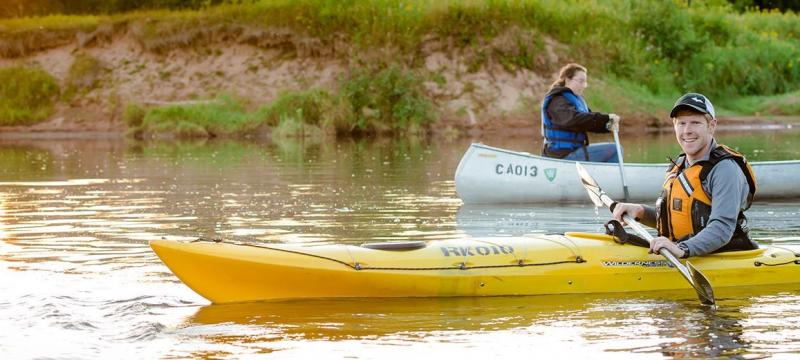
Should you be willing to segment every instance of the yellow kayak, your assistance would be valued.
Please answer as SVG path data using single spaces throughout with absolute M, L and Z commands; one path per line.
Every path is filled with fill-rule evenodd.
M 585 233 L 567 233 L 563 235 L 532 235 L 521 237 L 496 237 L 424 242 L 353 245 L 306 245 L 154 240 L 150 245 L 163 262 L 189 287 L 214 303 L 303 298 L 361 297 L 438 297 L 604 293 L 667 290 L 692 290 L 686 280 L 660 255 L 648 254 L 646 248 L 617 244 L 611 236 Z M 800 284 L 800 247 L 772 246 L 755 250 L 723 253 L 691 258 L 692 264 L 706 276 L 714 288 L 791 284 Z

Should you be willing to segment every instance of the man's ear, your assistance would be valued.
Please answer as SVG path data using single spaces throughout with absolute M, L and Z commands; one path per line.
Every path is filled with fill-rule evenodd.
M 709 122 L 709 129 L 711 134 L 713 134 L 715 130 L 717 123 L 717 119 L 711 119 Z

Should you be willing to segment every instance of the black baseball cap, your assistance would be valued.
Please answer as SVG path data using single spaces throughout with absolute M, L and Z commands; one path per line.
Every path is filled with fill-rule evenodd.
M 714 107 L 708 98 L 701 94 L 697 93 L 687 93 L 677 100 L 670 113 L 670 117 L 674 118 L 678 110 L 682 108 L 690 108 L 705 114 L 709 114 L 714 119 L 716 119 Z

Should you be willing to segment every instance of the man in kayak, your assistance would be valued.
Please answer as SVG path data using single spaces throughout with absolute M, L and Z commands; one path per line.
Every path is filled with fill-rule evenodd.
M 605 114 L 597 112 L 591 112 L 583 97 L 583 93 L 587 86 L 587 69 L 579 64 L 570 63 L 563 67 L 559 73 L 559 79 L 553 84 L 544 99 L 541 108 L 542 126 L 541 130 L 544 141 L 542 156 L 560 158 L 568 160 L 606 162 L 618 162 L 618 156 L 615 145 L 611 143 L 602 143 L 589 145 L 587 132 L 605 133 L 618 130 L 620 117 L 615 114 Z
M 670 113 L 678 143 L 683 151 L 673 163 L 667 173 L 662 192 L 654 207 L 639 204 L 621 203 L 612 206 L 614 219 L 621 222 L 624 213 L 639 219 L 645 224 L 657 228 L 659 235 L 650 245 L 650 251 L 656 253 L 663 247 L 679 258 L 724 251 L 757 249 L 757 244 L 749 238 L 744 211 L 750 207 L 757 186 L 755 177 L 749 164 L 742 155 L 723 145 L 718 145 L 713 137 L 717 121 L 713 105 L 703 94 L 687 93 L 678 99 Z

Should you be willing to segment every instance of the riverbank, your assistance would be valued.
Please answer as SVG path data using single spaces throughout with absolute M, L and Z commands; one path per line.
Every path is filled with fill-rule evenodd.
M 688 30 L 702 35 L 717 34 L 710 42 L 721 52 L 745 38 L 754 53 L 772 57 L 760 59 L 720 52 L 719 64 L 699 57 L 697 65 L 713 68 L 709 78 L 693 73 L 693 67 L 675 71 L 681 60 L 664 51 L 642 52 L 655 46 L 689 46 L 691 41 L 664 45 L 649 32 L 653 24 L 621 17 L 636 15 L 641 9 L 628 9 L 619 14 L 611 11 L 614 2 L 573 7 L 530 0 L 520 3 L 414 2 L 395 13 L 379 0 L 352 5 L 332 5 L 323 1 L 306 0 L 298 2 L 274 2 L 214 7 L 201 11 L 156 11 L 107 16 L 63 16 L 0 21 L 0 69 L 9 69 L 11 80 L 18 69 L 35 69 L 43 80 L 28 87 L 46 89 L 45 97 L 33 92 L 19 105 L 0 104 L 0 113 L 12 119 L 0 119 L 0 136 L 66 137 L 81 136 L 129 136 L 142 138 L 314 136 L 324 135 L 433 134 L 448 136 L 479 136 L 483 134 L 534 136 L 539 128 L 539 103 L 561 65 L 575 60 L 590 67 L 590 85 L 586 96 L 593 110 L 619 113 L 626 123 L 622 131 L 634 133 L 670 126 L 665 113 L 684 87 L 710 93 L 721 116 L 754 118 L 800 114 L 800 93 L 791 89 L 793 78 L 798 77 L 796 49 L 785 47 L 796 42 L 790 31 L 798 21 L 795 15 L 736 13 L 719 8 L 685 8 L 674 4 L 655 9 L 671 15 L 666 24 L 694 23 Z M 717 85 L 713 72 L 742 70 L 723 62 L 733 59 L 769 65 L 732 79 L 727 72 L 716 74 L 726 79 L 725 87 Z M 703 23 L 692 22 L 702 16 L 735 24 L 720 35 Z M 608 22 L 641 34 L 639 39 L 619 38 L 620 30 L 608 31 Z M 558 24 L 574 24 L 578 39 L 563 33 Z M 771 20 L 769 39 L 758 38 L 765 20 Z M 765 78 L 776 87 L 758 88 Z M 20 91 L 5 89 L 12 96 Z
M 122 119 L 126 106 L 134 104 L 150 109 L 161 107 L 187 107 L 186 100 L 212 102 L 221 94 L 228 94 L 242 104 L 244 113 L 256 111 L 260 105 L 272 103 L 284 93 L 295 93 L 310 89 L 322 89 L 330 93 L 340 92 L 339 81 L 352 71 L 346 58 L 292 55 L 288 50 L 260 48 L 245 44 L 231 46 L 224 42 L 208 43 L 199 55 L 195 49 L 179 49 L 162 54 L 149 53 L 125 34 L 120 34 L 106 42 L 83 48 L 77 42 L 60 46 L 19 59 L 0 59 L 0 66 L 12 66 L 20 64 L 35 64 L 53 75 L 59 83 L 65 83 L 70 76 L 70 67 L 80 55 L 93 58 L 104 69 L 96 86 L 68 101 L 58 101 L 48 119 L 34 124 L 0 127 L 0 134 L 31 132 L 35 136 L 93 132 L 124 133 L 130 126 Z M 427 46 L 423 66 L 415 71 L 429 77 L 421 82 L 427 98 L 431 99 L 437 116 L 429 131 L 463 134 L 487 131 L 494 132 L 509 130 L 509 134 L 537 128 L 538 95 L 545 92 L 551 80 L 543 74 L 526 69 L 511 72 L 493 61 L 474 70 L 466 70 L 472 55 L 459 53 L 442 42 Z M 557 59 L 565 58 L 552 50 L 547 56 Z M 552 70 L 559 61 L 553 60 Z

